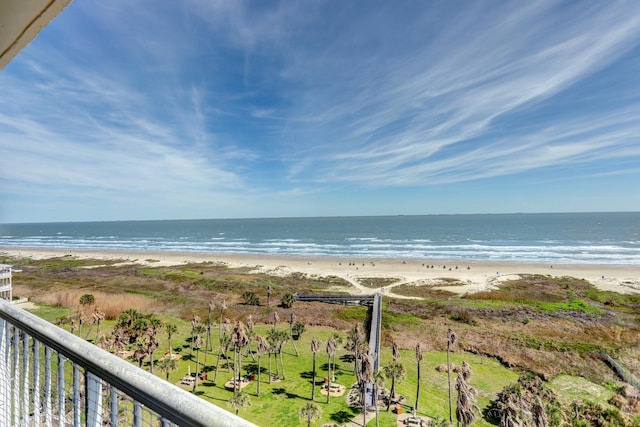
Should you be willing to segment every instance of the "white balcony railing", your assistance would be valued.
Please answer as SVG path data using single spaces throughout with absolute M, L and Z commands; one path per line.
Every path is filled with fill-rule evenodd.
M 163 426 L 249 427 L 254 425 L 131 364 L 5 301 L 0 299 L 0 426 L 45 426 L 49 427 L 80 426 L 100 427 L 105 426 Z

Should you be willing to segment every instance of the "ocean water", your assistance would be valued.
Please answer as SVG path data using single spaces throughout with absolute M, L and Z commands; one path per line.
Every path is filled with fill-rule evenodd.
M 248 219 L 185 220 L 6 224 L 0 225 L 0 249 L 17 247 L 225 253 L 384 258 L 400 258 L 526 262 L 640 265 L 640 212 L 628 213 L 586 213 L 454 215 Z

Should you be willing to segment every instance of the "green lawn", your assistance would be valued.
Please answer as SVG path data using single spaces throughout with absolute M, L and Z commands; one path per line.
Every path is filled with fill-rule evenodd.
M 319 387 L 326 375 L 327 363 L 326 343 L 329 337 L 335 333 L 333 329 L 307 326 L 306 330 L 296 345 L 301 355 L 297 357 L 291 341 L 284 345 L 285 380 L 269 384 L 267 375 L 268 357 L 264 356 L 261 361 L 262 374 L 261 397 L 257 397 L 257 384 L 255 380 L 242 390 L 250 395 L 252 404 L 248 409 L 240 411 L 239 415 L 259 425 L 276 425 L 280 427 L 301 426 L 305 424 L 298 416 L 299 409 L 311 400 L 312 356 L 310 344 L 314 336 L 321 341 L 320 350 L 317 355 L 316 381 Z M 506 368 L 493 359 L 462 352 L 455 352 L 450 355 L 452 363 L 459 366 L 464 360 L 471 365 L 472 375 L 468 383 L 478 391 L 478 405 L 482 410 L 505 385 L 515 383 L 519 374 Z M 421 390 L 418 414 L 422 416 L 449 418 L 447 372 L 437 372 L 436 366 L 446 363 L 446 352 L 426 352 L 421 363 Z M 212 329 L 213 351 L 205 358 L 204 350 L 199 356 L 200 364 L 199 371 L 207 373 L 208 379 L 200 383 L 196 390 L 196 395 L 228 410 L 227 402 L 234 393 L 224 388 L 224 383 L 232 378 L 232 372 L 227 370 L 225 359 L 221 361 L 217 382 L 213 381 L 218 348 L 218 327 Z M 196 355 L 190 356 L 191 323 L 174 317 L 162 317 L 163 323 L 174 323 L 179 329 L 172 339 L 173 351 L 181 355 L 177 370 L 170 374 L 170 382 L 176 384 L 189 372 L 196 372 Z M 575 398 L 605 401 L 610 397 L 611 392 L 599 386 L 585 387 L 582 383 L 575 385 L 577 379 L 561 377 L 552 382 L 553 389 L 567 401 Z M 330 403 L 326 403 L 326 397 L 316 387 L 316 401 L 323 412 L 322 419 L 314 424 L 329 423 L 344 423 L 360 412 L 347 406 L 346 397 L 332 397 Z M 417 377 L 417 365 L 413 350 L 401 350 L 401 360 L 407 371 L 406 379 L 396 384 L 397 392 L 406 397 L 405 412 L 415 405 Z M 353 365 L 346 357 L 348 352 L 338 345 L 336 373 L 338 383 L 350 387 L 354 382 Z M 70 313 L 69 309 L 41 306 L 33 312 L 50 321 Z M 159 335 L 160 346 L 154 356 L 156 362 L 169 350 L 166 334 L 163 329 Z M 394 425 L 396 415 L 392 412 L 380 410 L 380 426 Z M 257 363 L 250 357 L 245 357 L 242 362 L 243 374 L 257 371 Z M 382 348 L 382 367 L 391 361 L 391 348 Z M 265 336 L 272 326 L 256 324 L 255 333 Z M 95 337 L 95 329 L 89 330 L 89 326 L 85 324 L 82 335 L 92 341 Z M 101 331 L 107 332 L 112 329 L 115 321 L 105 321 L 101 326 Z M 480 416 L 474 426 L 490 426 Z M 155 374 L 164 379 L 165 373 L 156 367 Z M 284 323 L 277 328 L 288 330 L 288 324 Z M 427 342 L 432 338 L 424 333 L 423 342 Z M 369 416 L 370 425 L 374 425 L 374 416 Z M 452 373 L 452 386 L 457 374 Z M 143 366 L 148 369 L 148 359 Z M 453 400 L 455 414 L 455 394 Z M 386 386 L 391 387 L 388 379 Z M 593 388 L 597 393 L 589 392 Z M 346 339 L 344 331 L 341 336 Z

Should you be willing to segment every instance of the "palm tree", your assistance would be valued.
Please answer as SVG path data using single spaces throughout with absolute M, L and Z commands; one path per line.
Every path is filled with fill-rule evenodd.
M 279 345 L 278 350 L 280 358 L 280 363 L 282 375 L 282 380 L 285 380 L 285 372 L 283 360 L 283 347 L 289 338 L 285 331 L 280 331 L 279 334 Z
M 207 325 L 207 343 L 205 348 L 205 352 L 211 351 L 213 350 L 211 334 L 211 327 L 212 323 L 211 318 L 211 314 L 215 309 L 216 306 L 214 301 L 210 300 L 208 302 Z M 206 352 L 205 354 L 205 364 L 206 362 Z
M 301 408 L 299 413 L 299 417 L 307 422 L 307 426 L 310 427 L 312 421 L 320 419 L 322 415 L 321 409 L 315 404 L 309 401 L 306 405 Z
M 465 361 L 463 361 L 461 367 L 460 372 L 462 375 L 464 380 L 467 381 L 470 379 L 471 375 L 471 368 L 469 364 Z
M 469 386 L 466 382 L 462 373 L 460 372 L 457 378 L 455 387 L 458 394 L 456 412 L 456 418 L 463 427 L 467 427 L 475 421 L 476 415 L 473 409 L 480 410 L 475 403 L 476 392 L 474 388 Z
M 100 326 L 101 322 L 105 319 L 105 313 L 101 311 L 98 307 L 95 307 L 93 314 L 94 322 L 97 326 L 96 333 L 96 341 L 100 333 Z
M 216 362 L 216 372 L 214 376 L 214 383 L 217 378 L 219 363 L 223 348 L 224 341 L 223 334 L 223 315 L 227 308 L 226 299 L 222 298 L 220 302 L 219 309 L 219 321 L 218 325 L 219 333 L 219 350 Z M 225 355 L 226 357 L 226 352 Z
M 295 313 L 291 312 L 289 321 L 290 329 L 290 338 L 294 347 L 296 354 L 297 357 L 299 357 L 299 353 L 296 345 L 294 340 L 293 339 L 293 326 L 296 321 L 296 317 Z
M 261 336 L 257 336 L 258 345 L 256 352 L 258 356 L 258 375 L 257 392 L 257 396 L 260 397 L 260 384 L 261 368 L 260 364 L 261 358 L 269 349 L 269 345 L 266 339 Z
M 196 350 L 196 366 L 195 379 L 192 391 L 195 392 L 199 376 L 199 356 L 200 350 L 203 344 L 201 334 L 205 328 L 201 325 L 197 325 L 194 331 L 197 334 L 195 338 L 192 343 Z
M 147 348 L 147 352 L 149 356 L 150 360 L 150 372 L 153 373 L 154 365 L 154 353 L 159 345 L 159 340 L 158 342 L 157 337 L 159 330 L 163 325 L 162 321 L 157 317 L 152 314 L 147 317 L 147 328 L 145 332 L 145 336 Z
M 315 399 L 315 394 L 316 372 L 316 355 L 319 350 L 319 342 L 316 337 L 312 338 L 311 346 L 311 350 L 313 354 L 312 383 L 312 393 L 311 400 L 314 401 Z
M 391 386 L 390 397 L 388 401 L 387 410 L 388 412 L 392 400 L 395 399 L 395 388 L 396 382 L 399 383 L 405 378 L 406 374 L 406 370 L 401 362 L 395 360 L 390 363 L 384 367 L 384 373 L 386 378 L 390 378 L 392 382 Z
M 143 342 L 138 342 L 138 347 L 135 351 L 134 353 L 134 357 L 138 363 L 138 367 L 142 368 L 142 364 L 144 359 L 147 355 L 144 344 Z
M 273 292 L 273 288 L 270 283 L 267 287 L 267 307 L 270 307 L 270 301 L 271 295 Z
M 248 341 L 244 325 L 238 320 L 231 335 L 231 340 L 234 346 L 234 394 L 237 394 L 240 389 L 240 385 L 239 380 L 241 376 L 241 361 L 242 355 L 240 350 L 245 347 Z
M 332 378 L 332 363 L 331 365 L 332 356 L 335 356 L 336 348 L 336 340 L 331 336 L 327 342 L 326 349 L 328 356 L 328 374 L 327 397 L 327 403 L 331 402 L 330 401 L 330 394 Z
M 206 339 L 204 348 L 205 352 L 204 364 L 206 365 L 209 351 L 213 351 L 213 346 L 212 342 L 211 331 L 212 326 L 211 313 L 215 308 L 215 303 L 212 301 L 208 301 L 208 308 L 207 317 L 205 325 L 206 329 Z
M 373 364 L 371 359 L 371 355 L 367 353 L 363 353 L 362 358 L 362 362 L 361 375 L 360 380 L 362 389 L 363 421 L 363 425 L 366 426 L 367 401 L 366 390 L 366 385 L 373 382 Z
M 161 359 L 158 363 L 158 367 L 163 371 L 165 372 L 166 376 L 166 381 L 170 380 L 169 379 L 169 374 L 177 369 L 177 364 L 175 359 L 169 356 L 170 357 L 165 357 Z
M 332 337 L 336 345 L 336 352 L 334 352 L 332 359 L 332 364 L 334 375 L 335 378 L 336 355 L 338 347 L 342 345 L 343 343 L 343 338 L 340 334 L 336 333 L 334 333 Z M 333 377 L 332 380 L 334 379 Z
M 237 416 L 240 409 L 245 409 L 251 405 L 251 401 L 248 394 L 241 391 L 228 400 L 228 405 L 234 409 Z
M 288 338 L 288 334 L 284 331 L 278 331 L 273 329 L 267 334 L 267 339 L 270 345 L 272 351 L 268 354 L 270 358 L 272 353 L 274 354 L 276 363 L 276 376 L 277 376 L 284 380 L 285 379 L 283 362 L 282 355 L 282 349 L 284 344 Z M 280 372 L 278 369 L 278 356 L 280 360 Z M 269 357 L 269 369 L 271 372 L 271 360 Z
M 146 352 L 150 360 L 150 373 L 153 373 L 154 367 L 154 354 L 159 345 L 159 343 L 156 337 L 157 331 L 151 327 L 147 329 L 147 333 L 145 338 Z
M 392 347 L 392 357 L 393 361 L 399 361 L 400 358 L 400 354 L 399 349 L 397 343 L 393 342 Z
M 72 318 L 71 321 L 70 333 L 75 334 L 75 330 L 77 329 L 77 322 L 75 318 Z
M 377 402 L 379 393 L 379 389 L 384 386 L 385 376 L 382 371 L 379 370 L 374 373 L 373 379 L 374 383 L 374 397 L 376 416 L 376 426 L 379 427 L 379 420 L 378 416 L 379 416 L 378 406 Z
M 193 355 L 193 351 L 196 332 L 195 331 L 196 327 L 200 325 L 201 319 L 198 315 L 193 315 L 191 322 L 192 327 L 191 332 L 191 341 L 190 354 Z
M 420 388 L 421 372 L 420 368 L 421 366 L 421 362 L 423 358 L 423 351 L 420 344 L 421 343 L 417 343 L 415 350 L 416 359 L 417 363 L 417 381 L 416 398 L 416 402 L 414 408 L 417 413 L 418 409 L 419 399 L 420 393 Z
M 223 353 L 227 361 L 227 351 L 230 344 L 230 338 L 227 331 L 229 324 L 225 322 L 224 329 L 224 333 L 220 337 L 220 348 L 217 357 L 214 377 L 213 381 L 216 382 L 219 369 L 219 363 Z
M 83 311 L 80 311 L 78 314 L 78 336 L 81 336 L 82 334 L 82 326 L 87 319 L 87 317 Z
M 227 308 L 226 299 L 222 298 L 220 303 L 219 312 L 219 337 L 223 336 L 222 335 L 223 315 Z
M 274 325 L 273 326 L 273 330 L 275 331 L 277 324 L 278 323 L 280 319 L 278 314 L 277 311 L 274 311 L 273 316 L 273 321 Z
M 450 327 L 447 332 L 447 367 L 448 379 L 449 415 L 449 420 L 451 424 L 453 422 L 452 407 L 452 401 L 451 380 L 451 371 L 450 352 L 450 348 L 456 341 L 457 337 L 454 331 Z
M 251 348 L 251 343 L 254 339 L 255 333 L 254 328 L 255 324 L 253 320 L 253 316 L 251 314 L 247 316 L 245 332 L 248 339 L 245 346 L 246 350 L 247 356 L 251 356 L 253 362 L 257 362 L 255 356 Z
M 359 323 L 356 323 L 352 329 L 350 330 L 348 339 L 345 348 L 349 351 L 353 353 L 354 369 L 354 375 L 357 379 L 359 376 L 359 367 L 361 350 L 362 346 L 365 341 L 365 335 Z
M 172 358 L 172 345 L 171 340 L 173 336 L 177 331 L 177 326 L 174 324 L 166 324 L 165 326 L 165 330 L 167 334 L 169 349 L 169 357 Z

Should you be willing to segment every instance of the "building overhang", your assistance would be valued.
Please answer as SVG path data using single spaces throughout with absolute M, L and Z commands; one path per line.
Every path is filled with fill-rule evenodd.
M 72 0 L 0 0 L 0 70 L 2 70 L 13 58 L 37 36 L 37 34 L 69 4 Z

